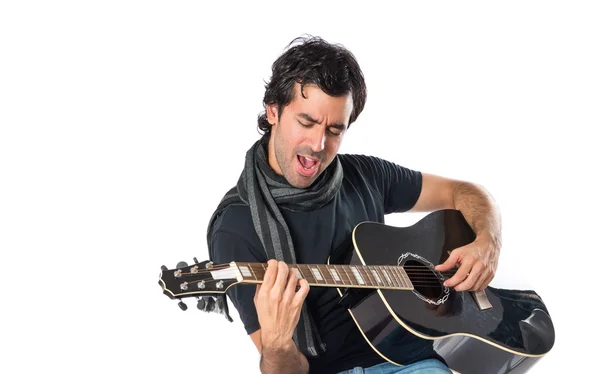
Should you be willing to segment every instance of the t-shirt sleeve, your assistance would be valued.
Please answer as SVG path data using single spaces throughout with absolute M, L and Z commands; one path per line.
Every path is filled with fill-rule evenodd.
M 264 262 L 263 259 L 257 258 L 251 249 L 249 243 L 236 233 L 224 230 L 218 230 L 213 235 L 212 242 L 213 254 L 213 262 L 218 263 L 228 263 L 232 261 L 251 262 Z M 256 285 L 246 284 L 238 284 L 229 288 L 226 293 L 239 314 L 239 315 L 247 333 L 251 334 L 260 328 L 253 299 L 256 289 Z
M 422 173 L 400 165 L 396 163 L 373 156 L 358 155 L 360 156 L 355 156 L 360 166 L 361 172 L 379 193 L 383 201 L 384 209 L 384 214 L 403 212 L 407 211 L 415 205 L 421 193 L 422 181 Z

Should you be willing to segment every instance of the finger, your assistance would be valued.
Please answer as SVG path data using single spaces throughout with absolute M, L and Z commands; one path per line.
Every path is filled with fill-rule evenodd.
M 296 287 L 298 283 L 299 277 L 298 279 L 298 274 L 295 269 L 291 268 L 289 270 L 288 278 L 283 298 L 286 302 L 290 302 L 293 298 L 295 293 L 296 293 Z
M 447 260 L 443 263 L 436 266 L 435 265 L 435 270 L 441 271 L 441 272 L 450 270 L 451 269 L 456 265 L 460 257 L 461 252 L 460 249 L 454 249 L 450 254 L 450 255 Z
M 262 286 L 268 290 L 268 289 L 272 288 L 273 285 L 275 281 L 277 273 L 277 261 L 273 259 L 272 259 L 267 262 L 267 268 L 264 275 L 263 280 Z
M 288 277 L 289 271 L 289 269 L 286 263 L 282 261 L 278 261 L 277 266 L 277 274 L 275 282 L 273 286 L 274 291 L 275 291 L 280 294 L 284 292 Z
M 308 293 L 310 288 L 308 283 L 306 279 L 300 279 L 298 283 L 299 283 L 299 288 L 297 292 L 296 291 L 292 302 L 293 306 L 299 307 L 302 305 Z
M 473 289 L 476 291 L 481 291 L 484 287 L 484 285 L 486 281 L 489 277 L 489 270 L 486 268 L 484 268 L 480 275 L 478 279 L 474 284 Z
M 455 286 L 455 291 L 461 291 L 472 290 L 474 285 L 479 279 L 484 268 L 484 264 L 480 262 L 476 262 L 469 272 L 469 274 L 464 281 Z
M 444 286 L 453 287 L 465 280 L 469 274 L 471 270 L 473 261 L 472 259 L 467 259 L 461 264 L 459 268 L 453 276 L 444 282 Z
M 492 280 L 494 276 L 494 274 L 492 273 L 486 278 L 481 287 L 481 290 L 483 290 L 488 287 L 488 286 Z

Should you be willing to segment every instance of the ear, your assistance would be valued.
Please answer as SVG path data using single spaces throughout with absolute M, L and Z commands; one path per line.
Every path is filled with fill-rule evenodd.
M 266 107 L 266 114 L 268 122 L 273 126 L 274 125 L 278 122 L 278 105 L 276 104 L 268 104 Z

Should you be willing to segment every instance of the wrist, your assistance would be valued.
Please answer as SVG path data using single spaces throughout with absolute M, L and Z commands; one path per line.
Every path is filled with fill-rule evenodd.
M 500 249 L 501 245 L 501 237 L 490 230 L 482 230 L 476 234 L 476 241 L 485 243 L 492 246 L 496 249 Z
M 263 350 L 275 351 L 286 352 L 296 350 L 296 347 L 292 339 L 281 339 L 280 337 L 270 338 L 268 335 L 264 334 L 261 337 L 261 339 Z
M 261 373 L 266 374 L 284 373 L 297 374 L 307 374 L 309 366 L 306 358 L 296 347 L 291 338 L 280 344 L 274 345 L 268 344 L 262 346 L 260 365 Z

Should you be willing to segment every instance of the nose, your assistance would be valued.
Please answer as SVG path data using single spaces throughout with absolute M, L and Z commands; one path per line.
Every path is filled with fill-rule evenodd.
M 311 148 L 313 152 L 317 153 L 323 151 L 325 146 L 326 137 L 325 126 L 314 126 L 309 137 L 309 143 Z

